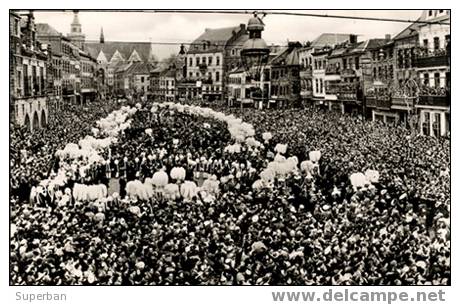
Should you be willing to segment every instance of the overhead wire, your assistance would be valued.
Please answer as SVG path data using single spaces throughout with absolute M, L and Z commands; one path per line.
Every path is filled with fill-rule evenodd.
M 298 16 L 301 17 L 326 18 L 360 20 L 384 22 L 415 23 L 413 24 L 431 24 L 450 25 L 450 22 L 435 21 L 431 21 L 416 19 L 418 20 L 391 18 L 358 16 L 337 15 L 302 12 L 301 10 L 295 11 L 263 10 L 256 9 L 248 10 L 213 10 L 199 9 L 195 10 L 181 9 L 180 10 L 174 9 L 126 9 L 128 10 L 112 9 L 97 10 L 89 9 L 83 9 L 77 11 L 98 12 L 127 12 L 150 13 L 164 13 L 187 14 L 227 14 L 231 15 L 244 14 L 244 15 L 256 13 L 266 16 L 271 15 Z M 47 9 L 37 9 L 33 11 L 57 11 L 70 12 L 76 10 L 64 9 L 51 10 Z

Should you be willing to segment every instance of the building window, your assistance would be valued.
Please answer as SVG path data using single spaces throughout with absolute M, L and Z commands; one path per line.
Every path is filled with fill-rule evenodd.
M 199 66 L 200 62 L 200 58 L 198 57 L 196 57 L 196 66 Z
M 141 80 L 142 84 L 144 81 L 144 77 L 142 75 Z
M 439 50 L 440 46 L 440 44 L 439 37 L 434 37 L 434 50 Z
M 441 114 L 439 113 L 434 113 L 434 119 L 432 128 L 433 130 L 433 134 L 435 137 L 439 137 L 441 132 Z
M 221 81 L 220 80 L 220 73 L 217 71 L 215 75 L 216 81 L 217 82 Z
M 428 73 L 424 73 L 423 78 L 423 84 L 427 86 L 429 85 L 429 75 Z
M 422 127 L 422 131 L 423 135 L 424 135 L 428 136 L 430 132 L 429 128 L 430 124 L 430 114 L 429 112 L 425 112 L 423 118 Z
M 357 71 L 360 67 L 359 57 L 356 57 L 355 60 L 355 68 Z
M 324 93 L 323 82 L 322 78 L 321 80 L 320 78 L 320 93 Z
M 219 66 L 220 66 L 220 57 L 218 56 L 216 56 L 216 65 Z
M 193 58 L 190 58 L 189 61 L 189 65 L 190 67 L 193 66 Z
M 440 86 L 440 75 L 439 73 L 435 73 L 434 76 L 434 84 L 436 88 L 439 88 Z
M 21 71 L 17 71 L 17 87 L 20 88 L 22 87 L 22 78 Z
M 373 77 L 374 79 L 377 78 L 377 70 L 375 66 L 373 69 Z
M 318 93 L 319 92 L 319 88 L 318 79 L 316 79 L 315 82 L 315 89 L 317 90 L 314 90 Z
M 423 42 L 423 47 L 426 49 L 428 49 L 429 45 L 428 44 L 428 39 L 424 39 Z
M 209 57 L 208 58 L 208 65 L 212 65 L 212 56 L 211 56 Z

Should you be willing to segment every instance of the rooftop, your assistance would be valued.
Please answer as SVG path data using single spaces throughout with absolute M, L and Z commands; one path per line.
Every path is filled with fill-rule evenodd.
M 237 33 L 244 34 L 240 32 L 243 31 L 246 35 L 246 29 L 244 24 L 240 24 L 239 26 L 232 27 L 218 28 L 214 29 L 206 28 L 204 33 L 194 40 L 190 46 L 189 53 L 197 53 L 217 51 L 222 51 L 229 42 L 234 37 L 237 39 L 231 43 L 243 43 L 240 41 L 238 42 Z
M 46 23 L 37 23 L 36 25 L 36 29 L 38 36 L 61 36 L 61 33 L 48 24 Z
M 143 62 L 148 62 L 151 56 L 151 46 L 150 42 L 129 42 L 109 41 L 105 41 L 103 44 L 98 41 L 85 41 L 85 48 L 93 57 L 97 58 L 101 50 L 105 55 L 108 61 L 110 60 L 116 51 L 117 51 L 122 55 L 125 60 L 129 59 L 129 58 L 135 49 Z

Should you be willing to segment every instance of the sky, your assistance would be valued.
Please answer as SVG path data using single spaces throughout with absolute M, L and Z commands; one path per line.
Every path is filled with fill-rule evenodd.
M 79 18 L 82 28 L 87 40 L 99 40 L 100 32 L 103 26 L 105 41 L 128 41 L 175 42 L 189 43 L 203 33 L 206 28 L 214 28 L 235 26 L 241 23 L 246 24 L 251 15 L 208 14 L 116 12 L 100 12 L 80 11 Z M 351 33 L 359 35 L 359 41 L 371 38 L 384 38 L 385 34 L 389 34 L 393 37 L 410 24 L 406 23 L 326 18 L 291 16 L 268 15 L 263 19 L 266 26 L 262 36 L 268 44 L 280 44 L 285 45 L 287 41 L 311 41 L 323 33 Z M 334 15 L 391 18 L 409 20 L 416 20 L 423 12 L 418 10 L 305 10 L 300 12 Z M 37 23 L 47 23 L 63 34 L 69 33 L 73 16 L 73 12 L 45 11 L 35 11 L 34 15 Z M 172 54 L 177 54 L 179 50 L 179 45 L 153 45 L 154 54 L 161 60 Z

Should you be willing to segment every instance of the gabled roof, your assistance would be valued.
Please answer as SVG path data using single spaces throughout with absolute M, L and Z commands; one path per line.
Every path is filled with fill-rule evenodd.
M 386 44 L 387 41 L 384 39 L 369 39 L 367 45 L 366 44 L 366 49 L 371 49 L 378 48 Z
M 413 23 L 406 28 L 393 38 L 393 40 L 398 40 L 410 37 L 415 36 L 418 34 L 419 25 L 417 23 Z M 419 18 L 418 18 L 417 21 L 421 19 Z
M 299 65 L 300 63 L 299 54 L 298 54 L 301 47 L 301 44 L 295 44 L 295 43 L 287 47 L 286 47 L 278 54 L 270 60 L 270 64 L 273 65 L 277 65 L 281 64 L 286 65 Z
M 128 68 L 127 73 L 132 74 L 149 74 L 151 69 L 151 65 L 148 63 L 139 62 L 135 62 Z
M 38 36 L 61 36 L 61 33 L 48 24 L 46 23 L 38 23 L 34 26 L 36 26 L 36 31 Z
M 342 43 L 349 40 L 351 34 L 331 33 L 323 33 L 318 37 L 314 40 L 312 41 L 311 46 L 315 48 L 316 47 L 333 46 L 337 44 Z
M 97 58 L 101 50 L 104 54 L 109 62 L 113 55 L 117 50 L 125 59 L 129 59 L 135 49 L 142 61 L 147 62 L 149 61 L 151 54 L 151 46 L 150 42 L 123 42 L 105 41 L 104 43 L 88 41 L 85 44 L 85 48 L 93 57 Z
M 173 69 L 169 69 L 165 70 L 160 73 L 160 77 L 175 77 L 176 73 L 177 72 Z
M 242 47 L 247 40 L 249 39 L 249 35 L 247 34 L 243 34 L 235 39 L 235 40 L 230 43 L 229 43 L 232 48 L 235 48 Z
M 244 23 L 240 25 L 233 27 L 227 27 L 223 28 L 211 29 L 207 28 L 204 33 L 194 40 L 190 46 L 188 53 L 193 53 L 212 52 L 219 51 L 223 50 L 230 40 L 238 33 L 243 30 L 245 32 L 246 32 Z M 205 43 L 206 48 L 202 48 Z M 244 43 L 243 41 L 238 43 Z
M 120 63 L 116 65 L 115 70 L 116 73 L 122 72 L 126 72 L 130 67 L 133 64 L 131 63 Z

